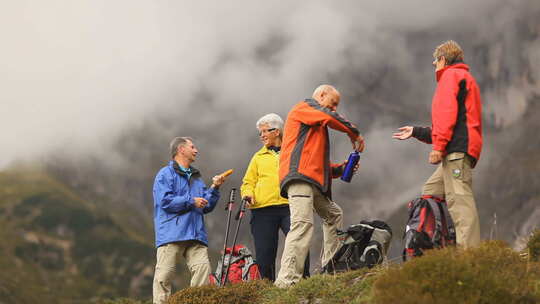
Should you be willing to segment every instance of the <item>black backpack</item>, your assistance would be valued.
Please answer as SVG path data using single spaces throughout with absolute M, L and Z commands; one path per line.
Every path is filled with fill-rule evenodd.
M 403 252 L 403 260 L 406 261 L 414 257 L 421 256 L 426 249 L 440 248 L 456 244 L 456 234 L 454 224 L 447 207 L 446 201 L 437 197 L 426 195 L 409 202 L 408 209 L 408 213 L 409 217 L 404 235 L 405 245 Z
M 333 257 L 323 269 L 323 273 L 333 273 L 354 270 L 364 267 L 370 268 L 383 262 L 389 247 L 392 236 L 392 230 L 385 222 L 377 220 L 372 221 L 361 221 L 360 224 L 355 224 L 348 227 L 346 231 L 342 231 L 338 230 L 338 237 L 343 244 Z

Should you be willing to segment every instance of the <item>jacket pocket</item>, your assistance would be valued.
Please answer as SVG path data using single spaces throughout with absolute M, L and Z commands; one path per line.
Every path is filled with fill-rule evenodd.
M 455 152 L 448 154 L 447 158 L 449 162 L 450 161 L 453 161 L 463 159 L 465 158 L 465 153 L 461 152 Z
M 449 173 L 454 192 L 457 195 L 468 195 L 472 194 L 471 188 L 472 178 L 472 174 L 470 166 L 466 165 L 465 161 L 466 153 L 458 152 L 454 152 L 447 156 L 448 161 L 447 165 L 448 175 Z

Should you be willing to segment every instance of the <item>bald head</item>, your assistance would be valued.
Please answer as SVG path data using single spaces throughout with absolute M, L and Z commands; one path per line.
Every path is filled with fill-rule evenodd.
M 337 89 L 330 85 L 324 84 L 317 87 L 313 93 L 313 97 L 322 107 L 327 108 L 333 111 L 336 111 L 340 101 L 340 94 Z

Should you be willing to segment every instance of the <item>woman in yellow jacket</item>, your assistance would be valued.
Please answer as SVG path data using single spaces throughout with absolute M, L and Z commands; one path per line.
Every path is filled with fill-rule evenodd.
M 288 200 L 280 196 L 278 169 L 283 127 L 283 121 L 277 114 L 271 113 L 260 118 L 256 124 L 263 147 L 253 155 L 245 174 L 241 188 L 242 196 L 250 202 L 249 206 L 252 215 L 250 223 L 255 245 L 256 258 L 262 277 L 275 281 L 275 263 L 277 252 L 280 228 L 285 236 L 290 230 L 290 214 Z M 309 276 L 309 254 L 304 269 L 304 277 Z

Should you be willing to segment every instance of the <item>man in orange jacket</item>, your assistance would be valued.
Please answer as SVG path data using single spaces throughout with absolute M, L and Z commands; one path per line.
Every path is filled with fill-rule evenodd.
M 339 242 L 336 230 L 342 227 L 342 210 L 336 203 L 331 200 L 331 179 L 340 177 L 343 172 L 344 163 L 336 164 L 331 164 L 329 159 L 330 151 L 328 127 L 346 133 L 351 140 L 354 149 L 361 152 L 364 148 L 364 140 L 355 126 L 338 114 L 336 110 L 340 101 L 340 93 L 333 87 L 329 85 L 321 85 L 314 91 L 312 99 L 307 99 L 296 104 L 288 115 L 284 130 L 279 172 L 281 195 L 288 198 L 291 215 L 291 227 L 286 239 L 281 262 L 281 267 L 275 285 L 279 287 L 286 287 L 298 282 L 302 276 L 304 263 L 310 244 L 313 233 L 313 209 L 323 219 L 323 249 L 322 265 L 325 266 L 339 248 Z

